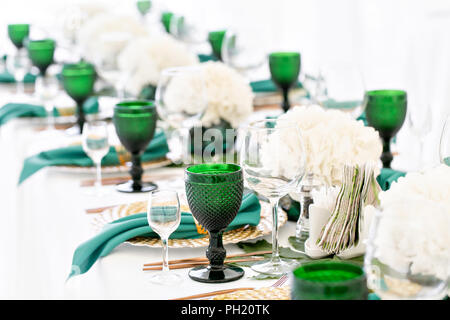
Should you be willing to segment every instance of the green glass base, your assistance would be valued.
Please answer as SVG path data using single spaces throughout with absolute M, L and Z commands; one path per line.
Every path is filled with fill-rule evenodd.
M 124 183 L 116 185 L 116 190 L 121 192 L 128 193 L 129 193 L 150 192 L 155 190 L 159 187 L 155 184 L 150 182 L 143 182 L 140 186 L 136 186 L 134 185 L 132 180 L 130 180 Z
M 224 266 L 222 270 L 213 270 L 210 265 L 206 267 L 204 266 L 200 266 L 194 268 L 189 271 L 189 277 L 194 280 L 205 283 L 223 283 L 237 280 L 243 277 L 244 273 L 243 269 L 239 267 L 228 266 Z

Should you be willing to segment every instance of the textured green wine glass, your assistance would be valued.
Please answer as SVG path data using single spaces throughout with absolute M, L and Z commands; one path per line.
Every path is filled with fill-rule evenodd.
M 42 76 L 45 76 L 46 71 L 49 66 L 53 63 L 53 59 L 55 48 L 55 41 L 51 39 L 43 39 L 41 40 L 30 40 L 27 45 L 28 55 L 33 65 L 39 69 Z
M 150 11 L 152 4 L 151 0 L 138 0 L 136 3 L 138 10 L 142 16 L 144 16 Z
M 374 90 L 365 93 L 364 103 L 367 123 L 378 131 L 383 141 L 383 152 L 381 158 L 384 168 L 389 168 L 393 159 L 393 156 L 390 150 L 390 142 L 403 125 L 407 111 L 407 93 L 402 90 Z
M 157 114 L 156 107 L 153 101 L 125 101 L 117 104 L 114 108 L 113 122 L 115 127 L 118 138 L 127 151 L 131 153 L 131 161 L 132 165 L 130 171 L 132 179 L 130 181 L 117 185 L 117 190 L 123 192 L 148 192 L 156 189 L 157 185 L 150 182 L 143 182 L 142 177 L 143 171 L 141 163 L 141 155 L 145 150 L 151 141 L 155 133 L 157 118 Z
M 367 300 L 368 293 L 365 273 L 361 267 L 351 263 L 334 261 L 317 261 L 303 264 L 299 267 L 292 271 L 291 278 L 291 296 L 292 300 Z
M 171 20 L 174 14 L 173 12 L 165 11 L 167 12 L 163 12 L 161 16 L 161 21 L 167 33 L 170 33 L 170 28 Z
M 77 124 L 78 124 L 80 133 L 82 133 L 83 127 L 86 120 L 83 108 L 83 104 L 90 95 L 92 94 L 96 78 L 96 72 L 94 67 L 91 63 L 83 62 L 72 64 L 67 64 L 63 66 L 61 73 L 63 86 L 66 93 L 77 103 Z
M 224 38 L 225 38 L 226 30 L 219 30 L 217 31 L 212 31 L 208 33 L 208 40 L 211 46 L 213 54 L 220 60 L 222 60 L 221 53 L 222 46 Z
M 282 109 L 286 112 L 290 109 L 290 105 L 288 95 L 290 88 L 297 83 L 300 71 L 301 65 L 301 58 L 300 53 L 296 52 L 274 52 L 269 54 L 269 64 L 271 76 L 272 80 L 279 86 L 282 91 L 283 97 Z
M 223 246 L 222 239 L 223 232 L 236 216 L 241 205 L 243 193 L 243 173 L 240 166 L 233 164 L 200 164 L 188 167 L 185 171 L 185 180 L 186 194 L 190 210 L 197 221 L 202 226 L 210 233 L 209 246 L 206 252 L 206 255 L 210 262 L 209 266 L 201 266 L 191 269 L 189 273 L 190 278 L 196 281 L 210 283 L 219 283 L 232 281 L 240 278 L 245 274 L 242 268 L 224 265 L 224 260 L 226 256 L 226 251 Z
M 10 39 L 17 49 L 21 49 L 24 45 L 24 41 L 29 35 L 29 31 L 30 25 L 28 24 L 9 24 L 8 27 L 8 35 Z

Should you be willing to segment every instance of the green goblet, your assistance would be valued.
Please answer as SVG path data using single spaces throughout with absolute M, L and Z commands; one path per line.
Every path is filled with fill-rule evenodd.
M 207 266 L 201 266 L 191 269 L 189 273 L 190 278 L 196 281 L 210 283 L 221 283 L 236 280 L 243 276 L 244 272 L 242 268 L 224 265 L 224 260 L 226 256 L 226 251 L 223 246 L 222 239 L 223 232 L 226 228 L 236 216 L 241 204 L 243 193 L 243 173 L 240 166 L 233 164 L 201 164 L 188 167 L 185 171 L 185 180 L 186 194 L 190 210 L 197 221 L 202 226 L 210 233 L 209 246 L 205 254 L 211 263 Z
M 82 61 L 74 64 L 68 64 L 64 65 L 61 73 L 63 86 L 68 95 L 77 103 L 77 122 L 80 134 L 82 133 L 83 127 L 86 120 L 83 108 L 83 104 L 90 95 L 92 94 L 96 77 L 96 72 L 94 66 L 86 62 Z
M 152 4 L 151 0 L 137 0 L 136 4 L 139 12 L 142 16 L 143 17 L 145 17 L 150 10 L 152 5 Z
M 269 55 L 269 64 L 271 76 L 272 80 L 279 86 L 282 91 L 283 97 L 282 109 L 286 112 L 290 109 L 290 105 L 288 95 L 290 88 L 298 81 L 298 77 L 300 72 L 301 64 L 301 58 L 300 53 L 296 52 L 275 52 L 270 54 Z
M 225 38 L 226 30 L 220 30 L 216 31 L 212 31 L 208 33 L 208 40 L 211 46 L 213 54 L 220 60 L 222 60 L 221 51 L 224 38 Z
M 171 20 L 174 15 L 174 13 L 172 12 L 166 11 L 162 13 L 161 17 L 161 21 L 167 33 L 170 33 L 170 30 Z
M 39 69 L 42 76 L 45 76 L 46 71 L 49 66 L 53 63 L 53 59 L 55 48 L 55 41 L 51 39 L 44 39 L 42 40 L 33 40 L 29 41 L 27 45 L 28 53 L 30 59 L 33 65 Z
M 291 296 L 292 300 L 367 300 L 368 292 L 365 273 L 362 268 L 354 264 L 345 262 L 329 261 L 317 261 L 303 264 L 292 272 L 291 277 Z
M 156 189 L 157 185 L 150 182 L 143 182 L 142 177 L 143 171 L 141 163 L 141 155 L 145 150 L 152 139 L 156 130 L 157 114 L 156 107 L 153 101 L 125 101 L 117 104 L 114 108 L 113 122 L 119 139 L 122 144 L 131 155 L 131 161 L 132 165 L 130 173 L 133 180 L 117 185 L 117 190 L 123 192 L 131 193 L 140 192 L 148 192 Z
M 383 151 L 381 158 L 384 168 L 389 168 L 393 159 L 393 156 L 390 150 L 390 142 L 403 125 L 407 111 L 407 95 L 405 91 L 401 90 L 376 90 L 366 92 L 364 101 L 366 117 L 368 124 L 376 129 L 379 133 L 383 141 Z
M 8 27 L 8 35 L 10 39 L 17 49 L 20 50 L 24 45 L 24 40 L 28 37 L 29 33 L 29 29 L 30 25 L 28 24 L 9 24 Z

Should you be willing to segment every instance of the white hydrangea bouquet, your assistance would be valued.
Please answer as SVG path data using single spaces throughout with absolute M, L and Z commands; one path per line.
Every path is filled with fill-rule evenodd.
M 224 139 L 223 151 L 230 150 L 234 144 L 235 134 L 231 135 L 227 134 L 226 130 L 234 130 L 238 128 L 240 124 L 250 116 L 253 110 L 253 92 L 248 82 L 243 76 L 233 69 L 221 62 L 214 62 L 211 61 L 199 64 L 206 89 L 207 108 L 201 120 L 202 128 L 202 133 L 211 128 L 217 129 L 221 131 Z M 165 94 L 166 101 L 170 101 L 170 106 L 179 106 L 183 112 L 191 113 L 193 111 L 181 108 L 191 108 L 197 105 L 197 101 L 201 100 L 200 94 L 203 92 L 199 90 L 185 90 L 188 88 L 197 85 L 199 81 L 194 81 L 191 77 L 197 75 L 192 75 L 189 77 L 179 77 L 176 81 L 172 81 Z M 203 151 L 208 142 L 204 141 L 195 145 L 200 147 L 195 153 Z M 194 94 L 186 95 L 185 92 L 198 92 L 198 95 Z M 233 137 L 233 141 L 226 141 L 228 137 Z
M 120 54 L 118 60 L 120 71 L 130 74 L 130 78 L 127 85 L 127 90 L 136 96 L 147 86 L 151 86 L 156 87 L 162 70 L 173 67 L 177 67 L 194 65 L 199 63 L 198 57 L 192 52 L 188 48 L 185 44 L 169 35 L 157 32 L 155 32 L 143 37 L 137 37 L 129 42 Z
M 427 276 L 431 275 L 445 281 L 449 278 L 450 249 L 450 166 L 441 165 L 421 173 L 409 173 L 404 177 L 399 178 L 397 182 L 393 183 L 390 189 L 379 195 L 381 211 L 376 215 L 378 221 L 371 240 L 372 251 L 369 259 L 375 259 L 401 274 L 407 274 Z M 365 211 L 376 211 L 370 205 Z

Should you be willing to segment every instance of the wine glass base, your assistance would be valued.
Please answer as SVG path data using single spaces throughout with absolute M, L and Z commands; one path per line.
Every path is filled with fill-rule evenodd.
M 254 271 L 262 274 L 278 276 L 291 272 L 292 270 L 296 265 L 295 263 L 289 262 L 288 262 L 281 260 L 274 262 L 271 260 L 266 260 L 259 263 L 252 265 L 251 268 Z
M 133 186 L 133 181 L 131 180 L 124 183 L 116 185 L 116 190 L 120 192 L 129 193 L 150 192 L 155 190 L 159 187 L 155 184 L 150 182 L 142 182 L 141 186 L 137 187 Z
M 159 272 L 159 273 L 152 275 L 149 279 L 150 282 L 155 284 L 168 285 L 178 285 L 183 280 L 181 276 L 178 274 L 171 272 Z
M 189 271 L 189 277 L 193 280 L 200 282 L 207 283 L 223 283 L 237 280 L 243 277 L 244 273 L 243 269 L 239 267 L 229 266 L 224 266 L 223 269 L 215 270 L 212 269 L 211 266 L 200 266 L 194 268 Z

